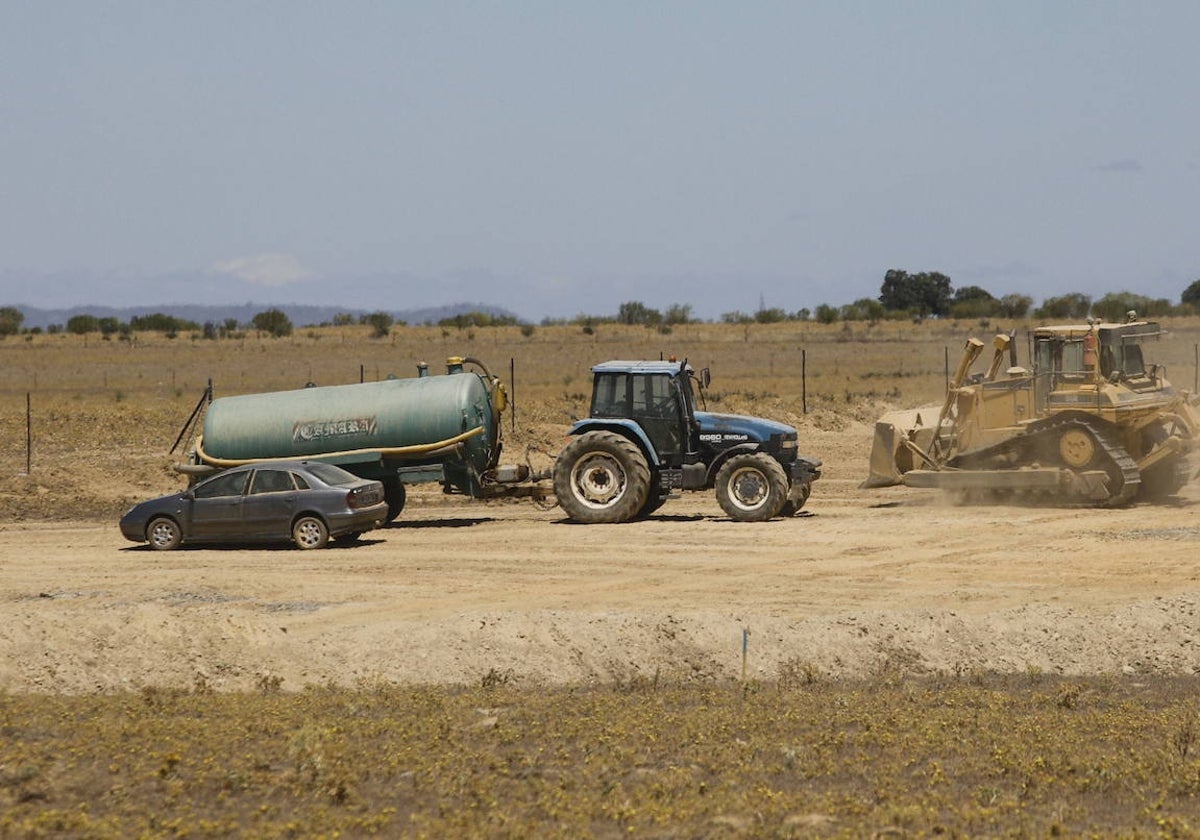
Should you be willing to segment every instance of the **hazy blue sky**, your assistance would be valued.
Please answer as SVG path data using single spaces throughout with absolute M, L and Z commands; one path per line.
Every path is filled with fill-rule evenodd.
M 624 299 L 659 307 L 688 301 L 702 318 L 765 304 L 792 310 L 877 295 L 886 269 L 945 271 L 956 285 L 1033 295 L 1125 290 L 1174 299 L 1200 272 L 1196 203 L 1200 191 L 1200 112 L 1193 98 L 1200 76 L 1200 2 L 596 2 L 221 2 L 0 0 L 0 302 L 45 305 L 263 301 L 399 309 L 469 300 L 503 305 L 528 318 L 613 313 Z

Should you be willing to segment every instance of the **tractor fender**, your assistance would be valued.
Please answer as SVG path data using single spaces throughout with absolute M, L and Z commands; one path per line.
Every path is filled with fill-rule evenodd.
M 722 465 L 730 458 L 737 454 L 760 452 L 762 448 L 759 443 L 748 442 L 729 447 L 717 454 L 712 463 L 708 465 L 707 478 L 707 487 L 715 486 L 716 477 Z
M 632 420 L 624 419 L 609 419 L 587 418 L 574 423 L 568 432 L 568 436 L 575 436 L 594 431 L 607 431 L 619 434 L 629 439 L 640 448 L 652 468 L 658 468 L 661 464 L 657 452 L 642 427 Z

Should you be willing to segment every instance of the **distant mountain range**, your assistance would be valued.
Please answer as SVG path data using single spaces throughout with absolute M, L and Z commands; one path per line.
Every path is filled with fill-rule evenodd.
M 338 314 L 348 314 L 357 317 L 379 310 L 369 310 L 330 306 L 275 304 L 258 304 L 250 302 L 239 305 L 210 305 L 188 304 L 130 307 L 84 306 L 55 309 L 45 309 L 27 306 L 16 306 L 25 315 L 22 328 L 47 327 L 53 324 L 64 325 L 72 316 L 86 314 L 99 318 L 114 317 L 121 322 L 127 322 L 133 317 L 160 313 L 202 324 L 206 322 L 221 323 L 229 319 L 236 319 L 239 324 L 249 324 L 256 314 L 269 309 L 280 309 L 298 327 L 331 322 Z M 495 316 L 519 318 L 515 313 L 497 306 L 479 303 L 458 303 L 432 308 L 389 311 L 394 319 L 413 325 L 432 323 L 469 312 L 481 312 Z

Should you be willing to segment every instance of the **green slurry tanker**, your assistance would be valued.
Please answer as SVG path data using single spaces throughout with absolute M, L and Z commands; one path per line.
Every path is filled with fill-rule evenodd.
M 407 483 L 439 482 L 445 491 L 480 498 L 527 496 L 540 499 L 553 494 L 570 519 L 588 523 L 620 522 L 646 516 L 679 491 L 714 489 L 722 509 L 736 521 L 758 521 L 795 513 L 803 506 L 820 471 L 820 460 L 799 456 L 795 428 L 765 419 L 702 411 L 703 391 L 709 380 L 707 368 L 698 375 L 684 361 L 611 361 L 593 367 L 594 386 L 591 415 L 569 428 L 570 442 L 556 458 L 553 470 L 538 473 L 528 465 L 501 465 L 501 415 L 509 402 L 503 384 L 476 358 L 450 357 L 445 375 L 431 376 L 426 365 L 418 365 L 418 377 L 226 397 L 210 401 L 188 462 L 176 468 L 195 480 L 233 466 L 272 459 L 310 459 L 336 464 L 362 477 L 379 480 L 384 486 L 390 522 L 404 507 Z

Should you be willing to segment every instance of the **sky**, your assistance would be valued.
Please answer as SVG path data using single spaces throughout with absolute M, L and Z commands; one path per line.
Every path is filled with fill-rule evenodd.
M 49 307 L 191 303 L 301 303 L 398 310 L 470 301 L 501 306 L 530 320 L 614 312 L 632 299 L 657 308 L 686 303 L 702 319 L 767 306 L 792 311 L 877 296 L 887 269 L 944 272 L 957 288 L 977 284 L 996 295 L 1130 292 L 1175 300 L 1200 273 L 1195 203 L 1200 193 L 1200 112 L 1192 97 L 1200 75 L 1200 3 L 1020 0 L 923 2 L 541 2 L 373 2 L 105 0 L 0 1 L 0 303 Z

